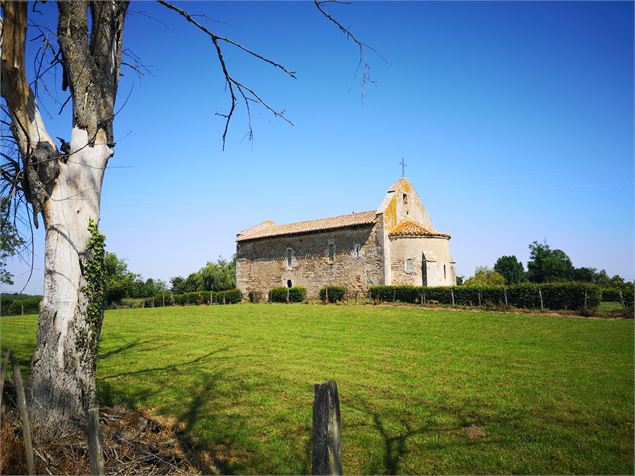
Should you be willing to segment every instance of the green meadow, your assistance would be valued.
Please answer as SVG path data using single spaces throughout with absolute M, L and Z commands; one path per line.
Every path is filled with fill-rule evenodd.
M 344 473 L 522 473 L 633 474 L 633 320 L 604 320 L 492 312 L 476 312 L 375 306 L 294 304 L 226 306 L 175 307 L 107 311 L 104 323 L 98 368 L 99 397 L 103 404 L 123 403 L 164 421 L 180 425 L 182 442 L 195 450 L 207 472 L 240 473 L 310 473 L 312 385 L 332 378 L 337 381 L 341 402 Z M 0 318 L 1 348 L 13 347 L 26 371 L 35 345 L 36 316 Z M 472 439 L 463 429 L 475 425 L 485 434 Z

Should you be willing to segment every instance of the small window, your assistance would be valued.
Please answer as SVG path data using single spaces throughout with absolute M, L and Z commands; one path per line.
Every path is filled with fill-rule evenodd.
M 329 244 L 328 245 L 328 255 L 329 261 L 334 261 L 335 253 L 335 245 L 331 243 Z
M 405 271 L 408 273 L 412 273 L 414 270 L 414 260 L 412 259 L 406 259 L 405 264 Z
M 408 203 L 408 195 L 405 193 L 403 193 L 402 197 L 403 205 L 407 205 Z
M 446 272 L 446 266 L 444 263 L 443 267 L 444 279 L 447 279 Z
M 290 268 L 292 265 L 293 255 L 293 251 L 291 248 L 287 248 L 286 256 L 287 262 L 287 266 Z
M 287 280 L 287 287 L 290 288 L 292 287 L 292 282 L 291 280 Z

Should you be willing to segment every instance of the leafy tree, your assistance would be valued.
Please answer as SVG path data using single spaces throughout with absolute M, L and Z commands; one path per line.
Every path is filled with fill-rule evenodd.
M 574 281 L 583 282 L 595 282 L 598 274 L 596 268 L 584 267 L 574 268 L 571 275 L 571 279 Z
M 487 267 L 477 267 L 475 271 L 475 275 L 464 282 L 464 286 L 505 285 L 505 277 L 501 274 Z
M 120 259 L 113 253 L 106 253 L 106 260 L 107 298 L 107 303 L 109 304 L 121 301 L 124 298 L 138 298 L 151 297 L 167 290 L 167 286 L 163 281 L 150 278 L 144 281 L 141 275 L 129 271 L 126 262 Z
M 540 243 L 535 241 L 529 245 L 530 254 L 530 258 L 527 264 L 527 276 L 529 281 L 536 283 L 541 283 L 557 281 L 567 281 L 572 279 L 574 269 L 571 261 L 564 251 L 557 249 L 551 249 L 546 242 Z
M 221 291 L 235 288 L 236 284 L 236 266 L 235 257 L 228 261 L 221 257 L 215 262 L 209 262 L 202 268 L 199 271 L 191 273 L 185 280 L 181 277 L 175 277 L 171 278 L 172 293 L 179 294 L 187 292 L 206 291 Z
M 225 260 L 220 256 L 217 262 L 208 262 L 206 266 L 202 268 L 199 272 L 202 278 L 202 282 L 204 290 L 222 291 L 235 288 L 236 284 L 236 264 L 235 257 L 230 261 Z
M 494 270 L 503 276 L 507 284 L 516 284 L 525 280 L 525 272 L 522 263 L 513 255 L 511 256 L 501 256 L 496 262 L 494 266 Z
M 185 292 L 185 280 L 183 277 L 179 276 L 175 276 L 170 279 L 171 291 L 176 294 L 181 294 Z

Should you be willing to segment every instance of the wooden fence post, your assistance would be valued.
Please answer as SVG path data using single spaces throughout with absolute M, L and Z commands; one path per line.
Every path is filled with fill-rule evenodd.
M 336 381 L 330 380 L 322 384 L 316 384 L 313 406 L 313 431 L 312 454 L 312 475 L 342 475 L 341 450 L 341 427 L 339 399 Z
M 539 293 L 540 303 L 541 311 L 544 311 L 544 305 L 542 293 L 540 288 L 538 288 Z
M 453 290 L 451 288 L 451 293 L 452 307 L 456 306 L 455 305 L 455 299 Z
M 584 294 L 584 308 L 586 311 L 587 307 L 587 301 L 588 297 L 587 295 L 587 291 L 585 291 Z
M 29 475 L 35 475 L 34 454 L 32 445 L 32 441 L 30 421 L 26 400 L 24 387 L 18 360 L 14 357 L 10 360 L 12 361 L 14 380 L 14 384 L 17 395 L 17 400 L 22 426 L 24 444 L 26 456 L 28 472 Z
M 481 304 L 481 294 L 479 290 L 478 295 L 478 305 L 480 308 Z
M 503 287 L 504 294 L 504 298 L 505 306 L 508 306 L 508 300 L 507 296 L 506 287 Z
M 8 366 L 9 357 L 11 352 L 11 348 L 9 346 L 6 353 L 2 363 L 2 367 L 0 369 L 0 421 L 1 423 L 2 409 L 2 404 L 3 390 L 6 373 Z
M 88 434 L 89 462 L 91 475 L 103 476 L 105 473 L 105 469 L 102 448 L 100 440 L 99 427 L 99 411 L 97 407 L 88 408 L 87 418 L 88 418 L 87 426 Z

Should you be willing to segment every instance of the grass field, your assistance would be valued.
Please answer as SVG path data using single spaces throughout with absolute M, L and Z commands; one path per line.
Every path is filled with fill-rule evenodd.
M 352 473 L 633 473 L 633 321 L 588 319 L 371 306 L 273 305 L 186 307 L 107 311 L 98 366 L 100 399 L 104 402 L 120 402 L 182 425 L 185 439 L 207 448 L 224 473 L 310 473 L 310 438 L 313 383 L 336 379 L 342 404 L 344 472 Z M 35 345 L 36 317 L 0 318 L 2 348 L 11 344 L 26 367 Z M 473 424 L 482 428 L 485 436 L 471 440 L 460 430 Z

